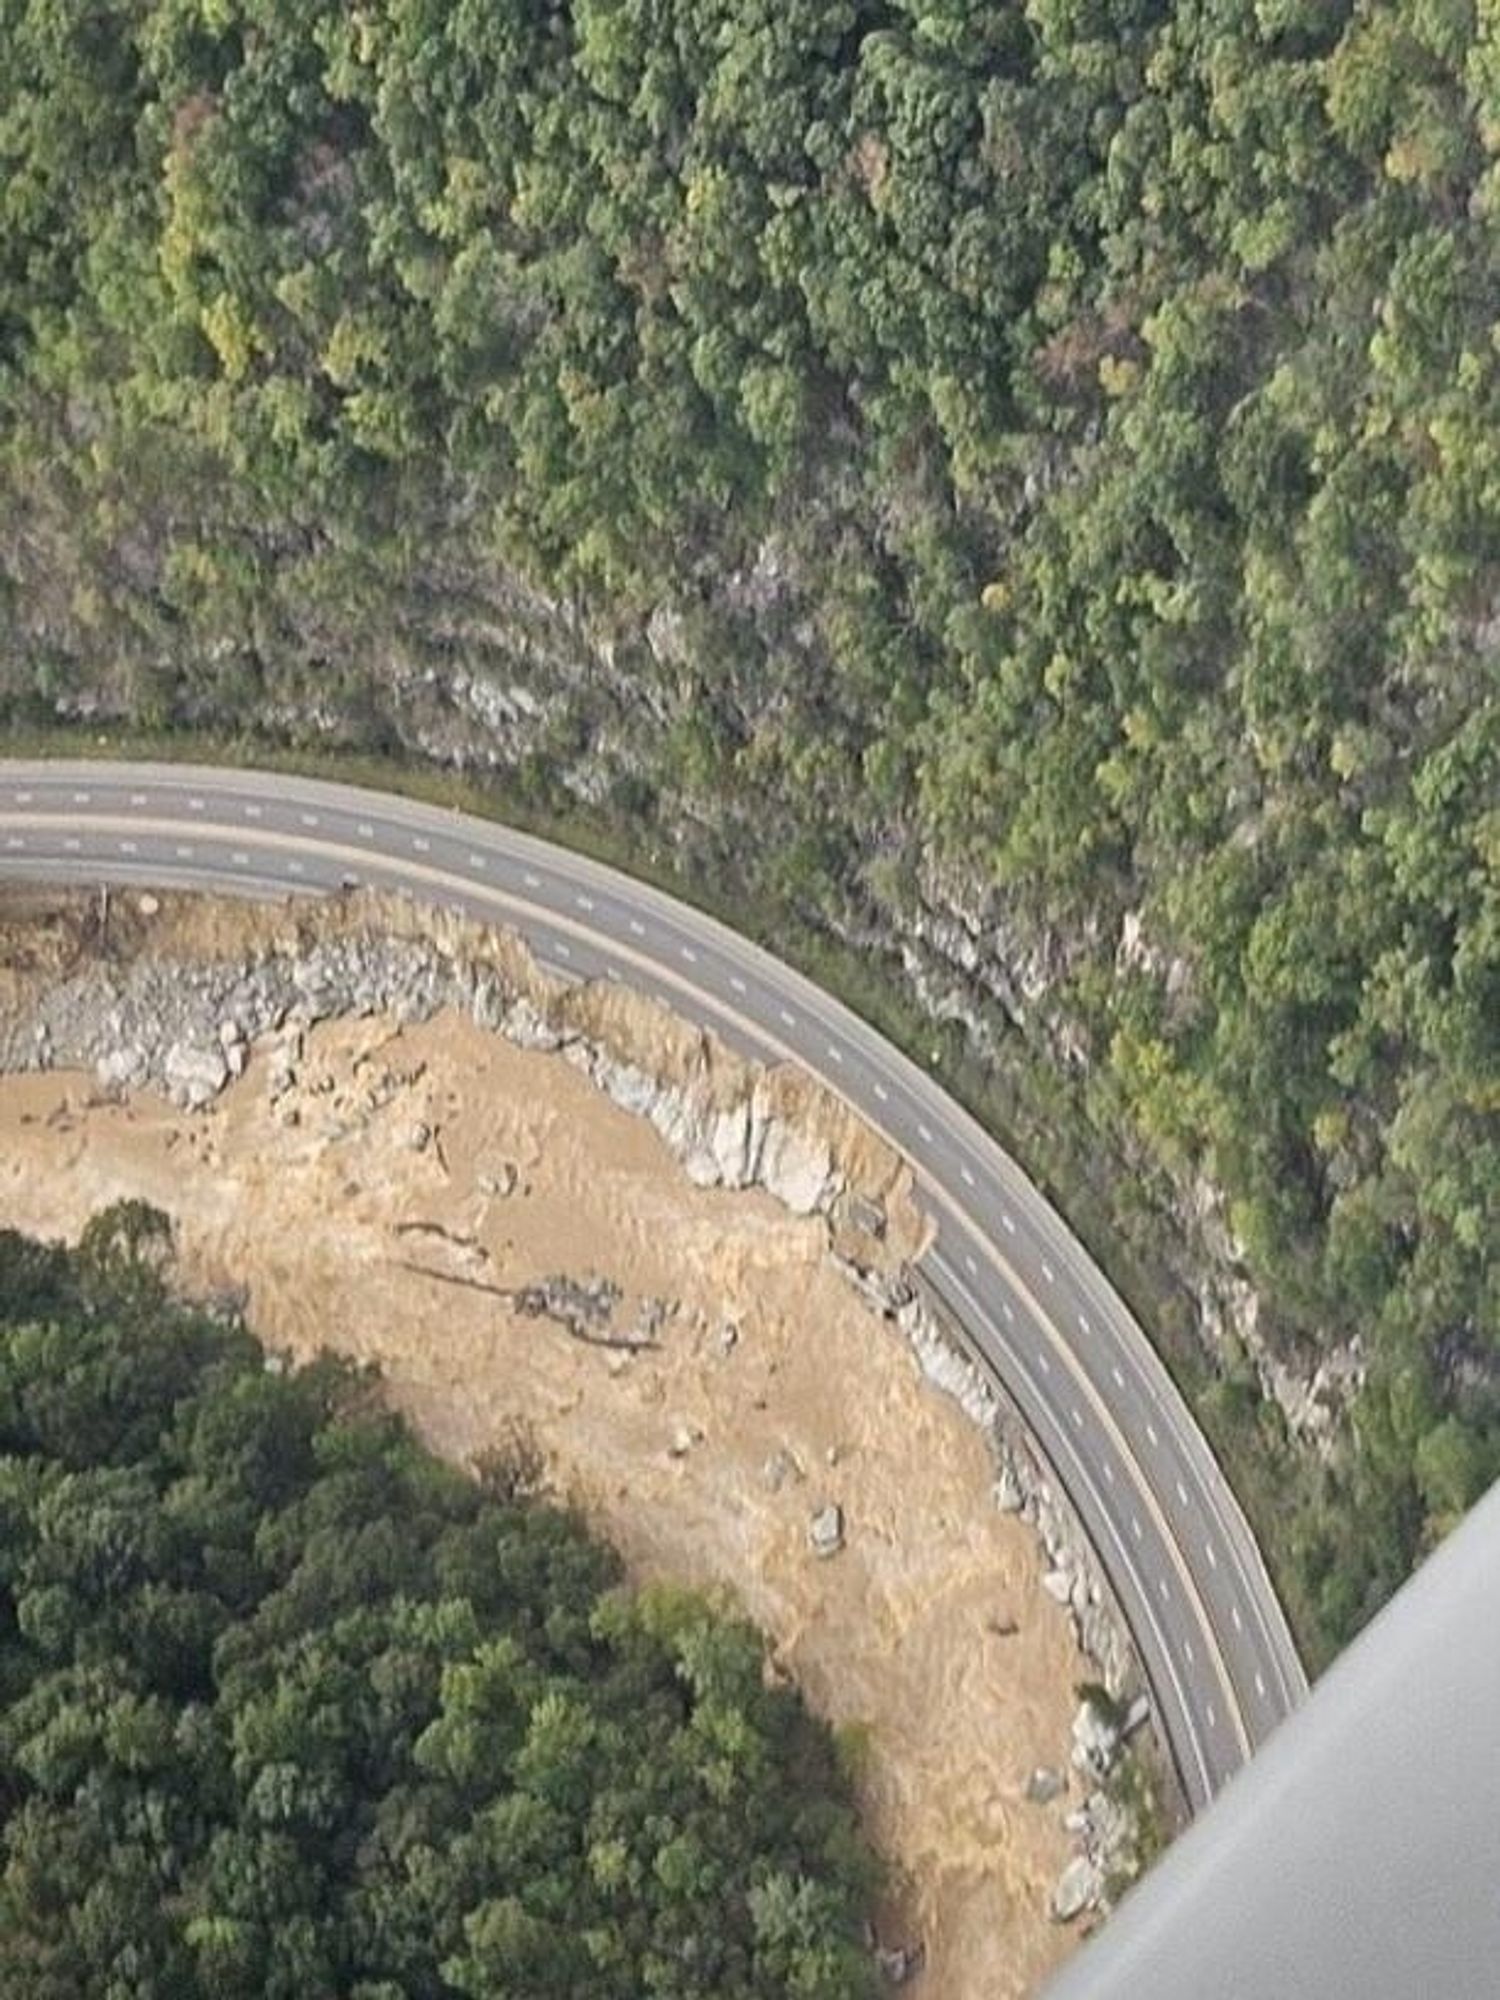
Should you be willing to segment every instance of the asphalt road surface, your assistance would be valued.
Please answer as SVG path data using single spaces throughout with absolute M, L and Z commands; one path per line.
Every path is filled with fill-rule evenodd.
M 1071 1499 L 1127 1616 L 1189 1805 L 1199 1811 L 1307 1692 L 1295 1647 L 1250 1530 L 1202 1435 L 1136 1322 L 1071 1231 L 991 1137 L 926 1073 L 840 1003 L 778 960 L 705 915 L 598 863 L 494 824 L 386 794 L 284 776 L 194 766 L 0 761 L 0 874 L 29 879 L 134 882 L 261 895 L 327 891 L 349 881 L 401 891 L 516 927 L 550 969 L 577 977 L 611 977 L 656 995 L 751 1057 L 794 1060 L 836 1090 L 913 1163 L 919 1193 L 939 1227 L 919 1272 L 959 1321 L 971 1349 L 1003 1387 Z

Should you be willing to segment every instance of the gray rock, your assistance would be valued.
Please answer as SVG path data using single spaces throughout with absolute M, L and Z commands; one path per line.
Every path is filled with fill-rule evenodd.
M 506 1016 L 505 1031 L 506 1037 L 520 1047 L 548 1051 L 559 1049 L 564 1041 L 563 1035 L 546 1022 L 531 1002 L 523 997 L 516 1000 Z
M 649 1117 L 658 1094 L 658 1084 L 647 1073 L 632 1065 L 618 1062 L 601 1056 L 595 1063 L 593 1072 L 594 1080 L 618 1106 L 636 1116 Z
M 1065 1606 L 1069 1605 L 1072 1596 L 1073 1580 L 1065 1570 L 1053 1569 L 1044 1573 L 1041 1579 L 1043 1589 L 1059 1604 Z
M 408 1150 L 418 1153 L 424 1152 L 432 1141 L 432 1130 L 425 1121 L 417 1120 L 409 1128 L 405 1138 L 405 1144 Z
M 680 1422 L 674 1425 L 667 1455 L 674 1458 L 684 1458 L 705 1435 L 697 1425 L 686 1422 Z
M 1012 1465 L 1005 1463 L 991 1490 L 996 1507 L 1004 1513 L 1019 1513 L 1024 1505 L 1024 1495 Z
M 1114 1720 L 1102 1714 L 1091 1701 L 1085 1700 L 1079 1708 L 1071 1725 L 1073 1767 L 1102 1779 L 1113 1766 L 1120 1747 L 1120 1732 Z
M 620 1288 L 613 1280 L 600 1276 L 581 1281 L 564 1274 L 553 1274 L 533 1283 L 520 1286 L 512 1294 L 515 1309 L 522 1317 L 550 1319 L 577 1333 L 599 1333 L 607 1327 L 621 1296 Z
M 189 1109 L 198 1109 L 207 1105 L 225 1085 L 229 1074 L 222 1050 L 176 1041 L 168 1051 L 164 1066 L 164 1075 L 172 1101 Z
M 713 1160 L 718 1180 L 728 1187 L 737 1188 L 746 1185 L 754 1176 L 756 1162 L 753 1157 L 751 1108 L 748 1102 L 743 1102 L 720 1113 L 713 1121 L 708 1136 L 708 1148 Z
M 1096 1865 L 1087 1855 L 1073 1857 L 1064 1869 L 1053 1889 L 1050 1906 L 1053 1919 L 1061 1924 L 1071 1922 L 1086 1909 L 1096 1904 L 1102 1889 L 1102 1880 Z
M 1029 1803 L 1048 1804 L 1058 1797 L 1066 1788 L 1066 1774 L 1054 1768 L 1038 1767 L 1032 1772 L 1026 1787 L 1026 1797 Z
M 114 1050 L 99 1058 L 95 1065 L 96 1079 L 102 1088 L 111 1089 L 138 1086 L 146 1080 L 149 1066 L 144 1051 L 137 1047 L 122 1047 Z
M 1149 1698 L 1143 1693 L 1134 1697 L 1127 1710 L 1122 1726 L 1121 1733 L 1123 1737 L 1128 1738 L 1146 1724 L 1151 1714 Z
M 760 1178 L 765 1188 L 795 1214 L 813 1214 L 826 1199 L 832 1178 L 832 1159 L 827 1145 L 777 1120 L 767 1124 L 761 1152 Z
M 816 1510 L 810 1518 L 807 1534 L 808 1543 L 814 1554 L 825 1559 L 836 1555 L 844 1546 L 844 1519 L 841 1508 L 835 1504 L 830 1503 Z
M 789 1479 L 800 1478 L 800 1470 L 794 1457 L 785 1448 L 779 1448 L 766 1459 L 762 1467 L 762 1482 L 768 1491 L 774 1493 L 779 1492 Z

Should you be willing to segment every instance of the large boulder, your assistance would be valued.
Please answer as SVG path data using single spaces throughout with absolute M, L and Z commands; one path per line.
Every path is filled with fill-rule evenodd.
M 135 1087 L 145 1082 L 148 1072 L 148 1062 L 145 1052 L 137 1046 L 125 1046 L 113 1050 L 99 1058 L 95 1066 L 96 1078 L 102 1089 Z
M 1077 1855 L 1067 1864 L 1053 1889 L 1050 1908 L 1053 1919 L 1061 1924 L 1071 1922 L 1086 1909 L 1097 1904 L 1104 1885 L 1096 1863 L 1086 1855 Z
M 1102 1712 L 1092 1700 L 1084 1699 L 1075 1715 L 1072 1726 L 1072 1762 L 1075 1768 L 1101 1779 L 1110 1771 L 1118 1754 L 1121 1739 L 1118 1725 L 1113 1717 Z
M 827 1197 L 833 1178 L 831 1153 L 826 1143 L 808 1136 L 789 1125 L 777 1120 L 768 1122 L 761 1150 L 760 1177 L 764 1187 L 794 1213 L 808 1215 L 816 1211 Z
M 837 1554 L 844 1546 L 844 1521 L 842 1511 L 838 1505 L 830 1503 L 815 1511 L 810 1520 L 808 1530 L 808 1543 L 814 1554 L 821 1558 L 827 1558 Z
M 222 1048 L 176 1041 L 169 1049 L 164 1063 L 164 1073 L 170 1097 L 175 1104 L 188 1109 L 198 1109 L 208 1104 L 224 1087 L 229 1077 L 229 1068 Z

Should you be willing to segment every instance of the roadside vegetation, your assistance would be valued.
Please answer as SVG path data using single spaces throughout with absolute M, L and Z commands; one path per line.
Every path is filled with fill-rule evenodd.
M 0 1231 L 0 1993 L 7 2000 L 307 2000 L 443 2000 L 460 1995 L 681 2000 L 858 2000 L 876 1985 L 864 1929 L 878 1870 L 860 1838 L 835 1742 L 790 1690 L 768 1686 L 760 1636 L 685 1592 L 624 1590 L 615 1557 L 568 1516 L 516 1490 L 524 1462 L 496 1461 L 476 1483 L 431 1458 L 381 1406 L 370 1379 L 332 1362 L 282 1371 L 243 1330 L 172 1301 L 159 1276 L 165 1218 L 129 1202 L 96 1217 L 73 1254 Z
M 523 683 L 542 705 L 495 786 L 508 811 L 598 827 L 875 989 L 872 1012 L 903 1008 L 891 948 L 958 882 L 996 890 L 1015 937 L 1044 943 L 1080 1063 L 1064 1078 L 1030 1020 L 971 1083 L 1145 1311 L 1230 1461 L 1315 1662 L 1356 1630 L 1500 1466 L 1500 807 L 1500 232 L 1497 15 L 1466 0 L 1032 1 L 1027 5 L 595 0 L 507 9 L 422 0 L 0 0 L 0 704 L 18 731 L 65 715 L 373 754 L 464 754 L 430 719 L 458 679 Z M 1335 1464 L 1290 1449 L 1243 1366 L 1206 1370 L 1158 1247 L 1200 1179 L 1223 1191 L 1270 1345 L 1302 1369 L 1358 1338 L 1370 1376 Z M 1127 916 L 1146 948 L 1117 956 Z

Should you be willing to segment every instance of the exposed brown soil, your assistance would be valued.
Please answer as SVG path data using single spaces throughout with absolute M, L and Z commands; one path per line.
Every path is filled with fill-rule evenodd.
M 982 1440 L 954 1407 L 924 1385 L 898 1338 L 862 1305 L 824 1255 L 824 1224 L 793 1218 L 762 1194 L 695 1190 L 651 1129 L 611 1105 L 559 1058 L 522 1052 L 454 1017 L 409 1030 L 378 1021 L 331 1023 L 311 1033 L 296 1090 L 273 1110 L 259 1058 L 209 1113 L 187 1116 L 146 1095 L 109 1103 L 80 1075 L 0 1077 L 0 1224 L 71 1236 L 97 1207 L 128 1193 L 152 1200 L 176 1218 L 184 1282 L 195 1288 L 245 1287 L 249 1320 L 266 1341 L 306 1355 L 322 1344 L 381 1364 L 397 1402 L 440 1451 L 467 1461 L 523 1422 L 545 1454 L 551 1479 L 620 1547 L 633 1573 L 727 1587 L 771 1636 L 777 1656 L 824 1715 L 868 1730 L 865 1800 L 871 1833 L 900 1871 L 889 1929 L 926 1937 L 930 1961 L 920 1991 L 949 2000 L 1031 1993 L 1072 1942 L 1045 1918 L 1046 1893 L 1069 1855 L 1059 1804 L 1040 1809 L 1022 1796 L 1033 1766 L 1064 1763 L 1075 1683 L 1089 1676 L 1062 1613 L 1039 1588 L 1039 1559 L 1029 1531 L 986 1504 L 990 1470 Z M 612 1325 L 657 1344 L 629 1358 L 576 1340 L 551 1320 L 522 1317 L 500 1292 L 556 1273 L 610 1278 L 621 1290 Z M 824 1562 L 807 1549 L 808 1518 L 826 1500 L 844 1509 L 848 1546 Z

